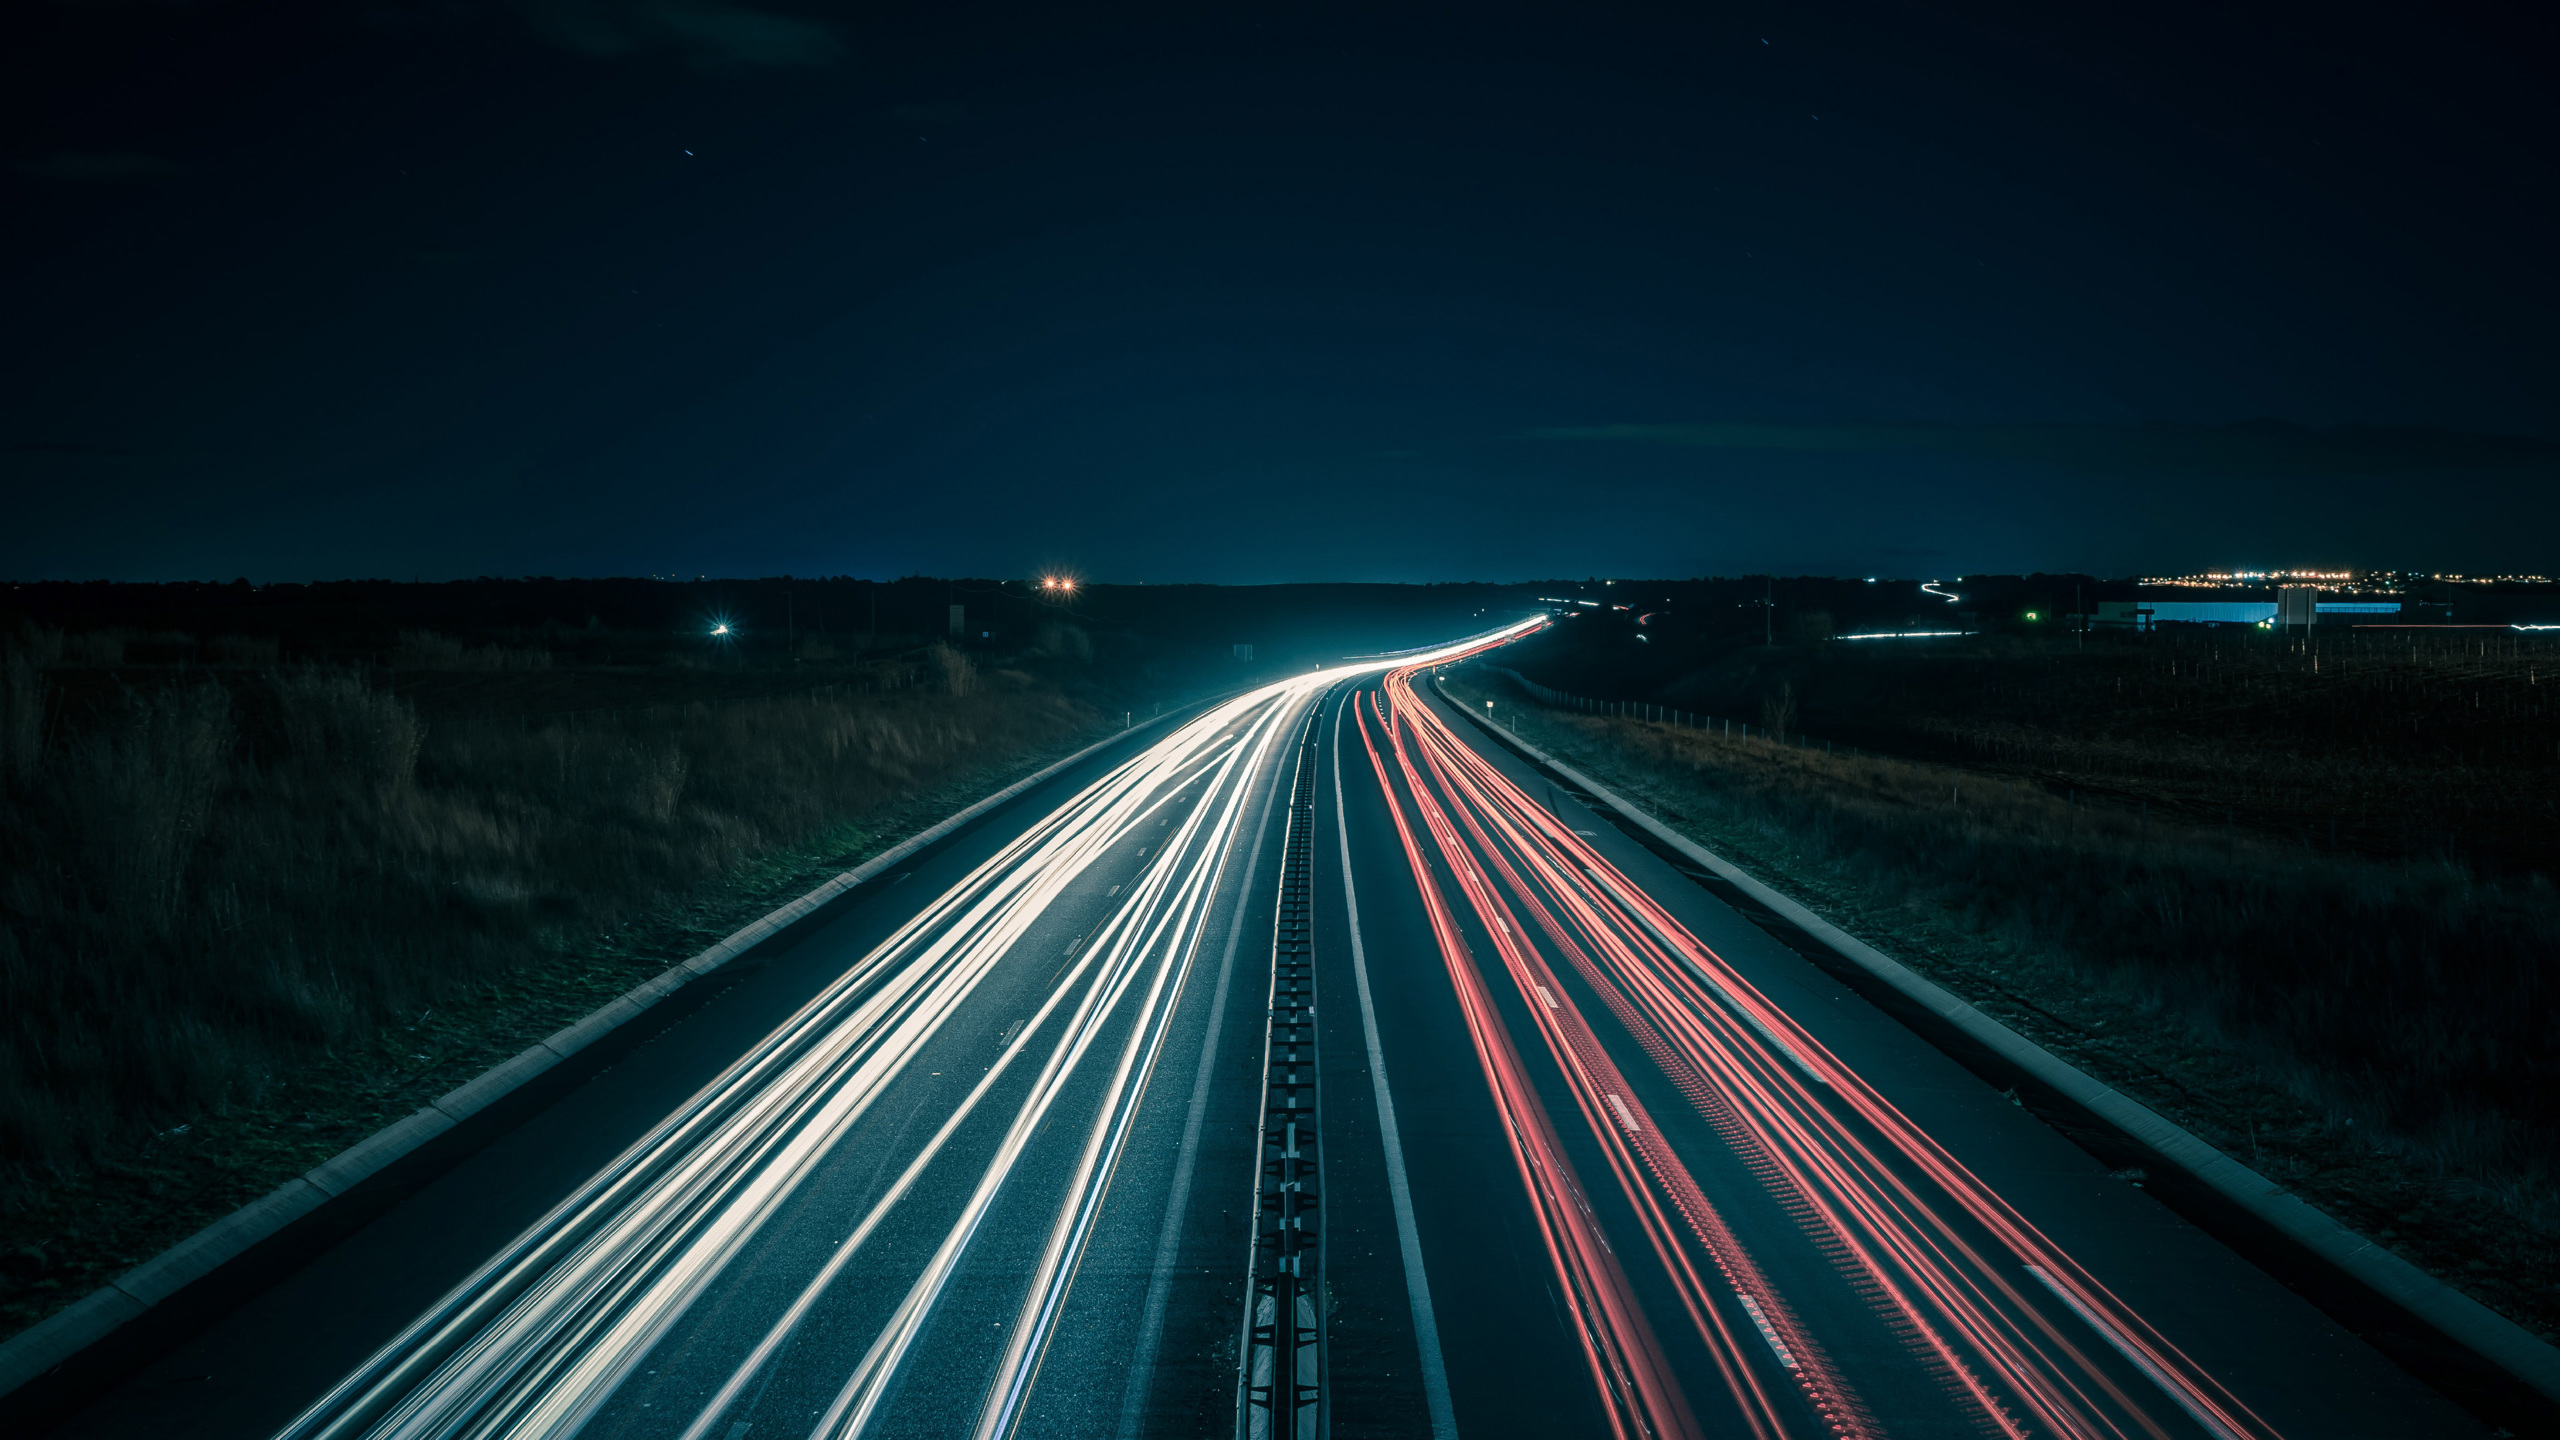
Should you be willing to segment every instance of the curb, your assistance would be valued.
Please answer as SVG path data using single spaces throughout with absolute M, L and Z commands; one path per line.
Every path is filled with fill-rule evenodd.
M 760 945 L 848 892 L 1076 763 L 1165 718 L 1159 715 L 1096 742 L 974 803 L 748 925 L 693 957 L 658 974 L 579 1020 L 145 1261 L 89 1295 L 0 1344 L 0 1396 L 6 1396 L 57 1367 L 183 1289 L 489 1106 L 681 989 Z
M 1606 803 L 1629 821 L 1782 917 L 1996 1056 L 2184 1170 L 2220 1196 L 2550 1401 L 2560 1402 L 2560 1350 L 2329 1216 L 2130 1097 L 2102 1083 L 1689 839 L 1601 785 L 1449 696 L 1435 675 L 1434 686 L 1443 700 L 1525 756 Z

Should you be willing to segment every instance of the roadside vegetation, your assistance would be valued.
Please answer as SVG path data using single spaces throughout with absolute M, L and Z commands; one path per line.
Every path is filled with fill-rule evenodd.
M 541 645 L 479 644 L 412 631 L 376 665 L 280 663 L 274 640 L 74 636 L 23 628 L 0 660 L 0 1334 L 14 1331 L 767 909 L 1107 728 L 1097 708 L 1023 669 L 994 668 L 937 642 L 842 658 L 813 641 L 785 666 L 732 674 L 698 656 L 652 656 L 584 669 L 558 665 Z
M 2523 834 L 2498 833 L 2492 871 L 2449 851 L 2442 812 L 2424 807 L 2411 771 L 2471 768 L 2470 753 L 2362 755 L 2354 741 L 2409 724 L 2388 710 L 2337 719 L 2328 790 L 2314 789 L 2322 737 L 2300 723 L 2253 727 L 2244 696 L 2266 706 L 2270 664 L 2222 678 L 2239 735 L 2217 746 L 2207 724 L 2077 725 L 2119 691 L 2050 651 L 2022 655 L 1986 685 L 1982 655 L 1947 656 L 1950 683 L 1931 691 L 1922 660 L 1894 657 L 1886 674 L 1828 675 L 1801 649 L 1744 657 L 1674 693 L 1691 703 L 1708 692 L 1754 721 L 1755 737 L 1556 709 L 1482 667 L 1453 676 L 1451 690 L 1561 757 L 2109 1083 L 2120 1087 L 2546 1337 L 2560 1339 L 2560 903 Z M 1960 763 L 1773 743 L 1759 733 L 1773 710 L 1803 703 L 1806 729 L 1886 744 L 1899 735 Z M 2520 749 L 2503 768 L 2449 791 L 2473 821 L 2542 804 Z M 2500 714 L 2501 677 L 2438 663 L 2476 689 L 2442 708 Z M 2105 657 L 2125 669 L 2195 662 L 2174 650 Z M 2322 811 L 2362 817 L 2335 841 L 2300 818 Z M 2503 696 L 2511 726 L 2539 719 L 2531 693 Z M 2401 845 L 2391 806 L 2429 843 Z M 2368 655 L 2385 690 L 2410 677 Z M 1768 703 L 1742 710 L 1755 669 Z M 2473 730 L 2470 745 L 2497 755 L 2498 737 Z
M 1640 630 L 1616 617 L 1580 616 L 1508 663 L 1558 689 L 1765 723 L 1781 698 L 1793 705 L 1790 728 L 1821 740 L 2031 779 L 2152 815 L 2254 832 L 2296 847 L 2398 862 L 2453 861 L 2485 874 L 2560 876 L 2560 637 L 2500 630 L 2316 629 L 2311 634 L 2184 626 L 2145 636 L 1992 634 L 1939 641 L 1830 641 L 1827 615 L 1794 616 L 1799 642 L 1765 646 L 1683 629 L 1677 611 Z

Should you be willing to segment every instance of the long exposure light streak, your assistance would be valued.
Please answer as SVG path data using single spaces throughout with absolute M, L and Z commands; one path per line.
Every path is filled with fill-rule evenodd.
M 1498 1108 L 1502 1111 L 1560 1283 L 1568 1291 L 1603 1402 L 1620 1433 L 1669 1432 L 1679 1391 L 1644 1384 L 1642 1313 L 1617 1305 L 1582 1257 L 1606 1241 L 1576 1242 L 1583 1221 L 1551 1197 L 1574 1184 L 1443 886 L 1443 875 L 1499 960 L 1727 1392 L 1745 1433 L 1871 1435 L 1882 1430 L 1821 1341 L 1720 1217 L 1546 956 L 1551 952 L 1688 1104 L 1900 1340 L 1904 1351 L 1974 1423 L 2004 1436 L 2167 1437 L 2192 1424 L 2215 1440 L 2264 1440 L 2269 1428 L 1586 843 L 1468 746 L 1411 689 L 1411 666 L 1389 674 L 1360 724 Z
M 1524 1186 L 1614 1435 L 1624 1440 L 1699 1436 L 1697 1425 L 1614 1252 L 1603 1237 L 1588 1201 L 1458 930 L 1454 915 L 1435 881 L 1403 807 L 1391 806 L 1391 816 L 1421 886 L 1425 907 Z M 1392 787 L 1364 722 L 1363 737 L 1382 786 Z
M 288 1440 L 570 1436 L 595 1417 L 799 1189 L 825 1166 L 863 1119 L 1091 869 L 1143 838 L 1144 872 L 1112 893 L 1117 905 L 988 1054 L 981 1077 L 938 1123 L 682 1430 L 688 1438 L 716 1433 L 845 1273 L 870 1258 L 865 1246 L 933 1166 L 971 1166 L 970 1200 L 908 1283 L 906 1295 L 809 1434 L 850 1437 L 868 1428 L 948 1280 L 1035 1134 L 1072 1092 L 1085 1138 L 1001 1355 L 994 1357 L 978 1433 L 998 1437 L 1015 1428 L 1189 973 L 1202 928 L 1270 744 L 1328 687 L 1397 662 L 1383 660 L 1303 675 L 1226 700 L 1114 768 L 981 862 L 436 1303 L 281 1432 Z M 1041 1066 L 993 1147 L 967 1143 L 968 1120 L 1046 1040 Z M 1434 664 L 1536 627 L 1531 619 L 1418 658 Z M 1116 1058 L 1101 1085 L 1073 1088 L 1082 1063 L 1099 1046 Z

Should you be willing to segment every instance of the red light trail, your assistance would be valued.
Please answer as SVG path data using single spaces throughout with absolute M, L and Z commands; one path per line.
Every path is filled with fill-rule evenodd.
M 1817 1434 L 1866 1439 L 1886 1432 L 1820 1336 L 1742 1243 L 1602 1041 L 1602 1027 L 1625 1038 L 1689 1106 L 1900 1343 L 1902 1371 L 1915 1366 L 1984 1435 L 2110 1440 L 2202 1433 L 2218 1440 L 2271 1440 L 2276 1433 L 1584 841 L 1468 746 L 1411 689 L 1413 667 L 1390 673 L 1357 718 L 1602 1403 L 1617 1436 L 1696 1436 L 1700 1424 L 1569 1157 L 1460 919 L 1461 907 L 1485 937 L 1680 1305 L 1680 1316 L 1705 1349 L 1743 1431 L 1758 1440 Z M 1606 1014 L 1595 1027 L 1550 954 Z

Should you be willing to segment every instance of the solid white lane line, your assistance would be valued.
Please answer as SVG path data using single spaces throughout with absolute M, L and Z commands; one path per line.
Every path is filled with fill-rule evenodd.
M 1189 1099 L 1188 1113 L 1158 1243 L 1116 1434 L 1119 1440 L 1136 1440 L 1143 1421 L 1144 1408 L 1162 1332 L 1198 1150 L 1242 928 L 1269 825 L 1278 781 L 1268 778 L 1248 860 L 1238 885 L 1232 918 L 1208 1012 L 1208 1026 Z
M 2028 1263 L 2024 1268 L 2158 1387 L 2216 1440 L 2243 1440 L 2228 1425 L 2195 1402 L 2186 1388 L 2174 1382 L 2155 1362 L 2111 1324 L 2087 1306 L 2042 1267 Z
M 1081 979 L 1081 969 L 1054 990 L 1031 1021 L 1018 1027 L 1010 1044 L 956 1109 L 803 1290 L 793 1304 L 682 1435 L 679 1440 L 704 1440 L 721 1416 L 796 1331 L 812 1307 L 975 1109 Z
M 375 1434 L 442 1434 L 454 1424 L 529 1436 L 573 1430 L 621 1377 L 643 1345 L 675 1315 L 823 1146 L 808 1143 L 859 1113 L 1072 876 L 1127 829 L 1128 811 L 1189 762 L 1190 747 L 1173 744 L 1149 763 L 1127 763 L 980 866 L 666 1121 L 316 1406 L 290 1430 L 371 1428 Z M 693 1225 L 706 1202 L 744 1223 Z M 655 1298 L 634 1302 L 636 1286 L 655 1286 Z M 947 924 L 919 953 L 906 948 Z M 672 1238 L 688 1252 L 677 1257 L 660 1248 Z M 599 1344 L 598 1326 L 617 1333 Z
M 1154 984 L 1127 1045 L 1015 1327 L 977 1431 L 979 1440 L 1000 1440 L 1019 1423 L 1042 1357 L 1103 1206 L 1198 952 L 1202 922 L 1223 875 L 1249 789 L 1243 779 L 1256 772 L 1279 732 L 1288 707 L 1278 706 L 1244 729 L 1221 772 L 1162 855 L 1170 862 L 1205 837 L 1163 922 L 1163 949 L 1152 936 L 1147 949 L 1160 954 Z M 1227 796 L 1215 823 L 1204 823 L 1210 801 L 1223 788 Z
M 1113 769 L 984 860 L 451 1291 L 285 1428 L 294 1440 L 505 1435 L 511 1440 L 563 1440 L 581 1428 L 887 1086 L 894 1081 L 1067 886 L 1131 830 L 1174 802 L 1176 794 L 1232 760 L 1226 726 L 1258 709 L 1301 701 L 1344 671 L 1302 677 L 1228 701 Z M 1119 935 L 1096 946 L 1067 1053 L 1050 1057 L 1070 1071 L 1144 970 L 1146 910 L 1162 934 L 1170 871 L 1161 869 L 1127 892 Z M 1064 1081 L 1054 1070 L 1037 1089 L 1044 1112 Z M 1010 1166 L 1019 1147 L 997 1156 L 998 1171 Z M 1160 862 L 1179 855 L 1148 844 Z
M 888 1324 L 811 1431 L 811 1436 L 846 1437 L 862 1434 L 885 1395 L 887 1387 L 926 1322 L 941 1293 L 1013 1169 L 1076 1068 L 1140 970 L 1133 954 L 1122 948 L 1086 992 L 1072 1020 L 982 1176 L 959 1219 L 929 1261 Z
M 908 1351 L 917 1340 L 941 1294 L 1013 1170 L 1081 1062 L 1146 967 L 1143 961 L 1177 917 L 1169 913 L 1158 916 L 1152 929 L 1141 935 L 1135 924 L 1123 932 L 1104 969 L 1085 996 L 1035 1086 L 994 1155 L 960 1217 L 909 1290 L 908 1295 L 810 1434 L 835 1439 L 862 1434 L 871 1423 Z M 1140 880 L 1122 916 L 1137 915 L 1167 891 L 1180 852 L 1167 849 Z
M 1344 891 L 1352 960 L 1388 1172 L 1390 1194 L 1414 1322 L 1426 1400 L 1435 1440 L 1456 1440 L 1458 1433 L 1410 1195 L 1407 1174 L 1365 963 L 1350 852 L 1340 764 L 1342 719 L 1352 697 L 1347 694 L 1334 716 L 1332 763 Z

